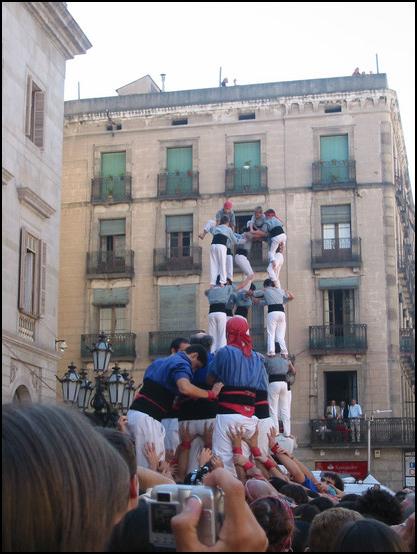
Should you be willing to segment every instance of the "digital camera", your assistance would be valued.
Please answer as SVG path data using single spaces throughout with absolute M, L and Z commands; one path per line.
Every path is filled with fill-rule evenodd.
M 166 484 L 153 487 L 149 498 L 147 498 L 149 518 L 149 535 L 150 543 L 157 547 L 176 548 L 175 538 L 171 528 L 171 518 L 182 511 L 187 499 L 192 496 L 198 497 L 202 504 L 202 511 L 197 529 L 199 541 L 208 546 L 214 545 L 217 540 L 224 516 L 224 495 L 222 490 L 216 487 Z

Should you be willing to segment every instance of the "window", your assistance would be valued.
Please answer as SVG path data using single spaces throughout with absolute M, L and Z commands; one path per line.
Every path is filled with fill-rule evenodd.
M 348 135 L 323 136 L 320 137 L 320 154 L 321 176 L 321 181 L 326 184 L 335 183 L 341 183 L 348 182 L 349 178 L 349 169 L 348 164 L 349 158 Z
M 193 225 L 193 215 L 181 215 L 179 216 L 166 216 L 167 250 L 168 258 L 188 257 L 192 254 L 191 250 Z
M 245 114 L 239 114 L 238 119 L 239 121 L 246 120 L 252 120 L 256 119 L 256 117 L 255 113 L 247 113 Z
M 325 106 L 324 112 L 327 113 L 339 113 L 342 111 L 341 107 L 342 109 L 341 105 L 327 105 L 329 106 Z
M 355 322 L 355 300 L 354 289 L 329 289 L 323 291 L 324 303 L 324 324 L 332 326 L 347 326 Z
M 172 120 L 172 123 L 170 123 L 174 126 L 183 125 L 187 125 L 188 123 L 188 118 L 184 118 L 182 119 L 178 119 Z
M 109 307 L 99 307 L 99 330 L 109 334 L 118 333 L 123 333 L 128 331 L 127 326 L 127 310 L 125 306 L 113 306 Z
M 234 143 L 234 177 L 233 190 L 237 192 L 253 192 L 259 189 L 262 184 L 262 178 L 260 164 L 261 159 L 260 148 L 260 141 L 256 141 L 252 142 L 248 142 Z
M 34 317 L 39 317 L 44 315 L 45 309 L 46 280 L 46 244 L 29 233 L 25 229 L 21 229 L 20 259 L 19 290 L 19 310 L 25 314 Z
M 111 153 L 101 153 L 101 198 L 111 197 L 116 200 L 125 198 L 126 194 L 126 185 L 125 181 L 126 171 L 126 152 L 115 152 Z
M 100 220 L 100 251 L 103 253 L 109 252 L 119 256 L 124 256 L 126 244 L 125 223 L 125 219 L 113 219 L 109 220 Z
M 172 331 L 173 329 L 186 330 L 195 330 L 196 326 L 196 285 L 176 285 L 172 286 L 163 286 L 159 287 L 160 303 L 159 309 L 160 313 L 160 331 Z
M 324 406 L 324 411 L 331 401 L 335 399 L 338 406 L 341 401 L 345 401 L 347 407 L 352 399 L 357 399 L 357 371 L 328 371 L 324 372 L 325 382 L 326 406 Z
M 321 206 L 322 237 L 323 243 L 323 251 L 344 249 L 351 250 L 351 216 L 350 205 L 336 205 L 334 206 Z
M 37 146 L 41 148 L 44 144 L 44 121 L 45 99 L 45 94 L 37 84 L 29 76 L 27 80 L 26 105 L 25 135 Z
M 178 194 L 190 192 L 192 191 L 193 183 L 193 172 L 192 147 L 179 147 L 177 148 L 167 148 L 167 180 L 166 189 L 168 194 Z

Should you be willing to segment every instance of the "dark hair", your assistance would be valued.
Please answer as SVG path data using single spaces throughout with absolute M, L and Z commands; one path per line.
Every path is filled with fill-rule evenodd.
M 34 405 L 19 407 L 9 405 L 3 407 L 2 430 L 3 516 L 2 552 L 102 552 L 117 517 L 127 509 L 129 497 L 129 473 L 127 465 L 117 452 L 91 425 L 81 414 L 62 406 Z
M 333 507 L 339 508 L 339 507 L 351 510 L 357 511 L 357 502 L 355 501 L 344 500 L 344 498 L 342 498 L 340 502 Z
M 321 475 L 322 478 L 328 478 L 333 480 L 336 488 L 342 491 L 344 491 L 344 483 L 340 476 L 335 472 L 329 471 L 323 471 Z
M 196 353 L 198 354 L 197 358 L 202 364 L 204 367 L 207 363 L 207 352 L 205 348 L 202 345 L 198 344 L 193 344 L 195 345 L 191 345 L 184 351 L 188 354 Z
M 366 544 L 366 552 L 409 552 L 408 548 L 397 533 L 387 525 L 379 521 L 372 519 L 364 519 L 362 520 L 345 524 L 336 537 L 333 552 L 363 552 Z
M 360 496 L 360 495 L 353 493 L 347 493 L 349 494 L 344 494 L 342 501 L 355 501 L 355 503 Z
M 288 481 L 285 480 L 278 477 L 273 477 L 269 479 L 269 483 L 279 492 L 281 491 L 281 489 L 283 486 L 288 484 Z
M 223 214 L 220 219 L 220 225 L 228 223 L 230 223 L 230 219 L 228 215 L 227 214 Z
M 115 429 L 98 427 L 97 430 L 117 451 L 125 461 L 129 469 L 130 476 L 131 478 L 137 474 L 137 466 L 135 446 L 133 440 L 127 434 Z
M 198 344 L 204 347 L 207 352 L 210 352 L 213 342 L 214 338 L 210 335 L 205 333 L 197 333 L 199 334 L 192 335 L 190 338 L 190 345 Z
M 290 497 L 290 498 L 294 499 L 297 504 L 303 504 L 308 503 L 309 499 L 307 493 L 303 487 L 297 484 L 293 483 L 289 483 L 281 487 L 280 492 L 285 495 Z
M 328 498 L 323 496 L 317 496 L 319 497 L 315 498 L 309 502 L 309 504 L 315 506 L 322 512 L 330 508 L 334 507 L 334 505 L 332 501 Z
M 252 291 L 256 290 L 256 287 L 254 283 L 251 283 L 249 290 L 253 290 Z
M 273 281 L 271 279 L 267 278 L 268 279 L 265 279 L 263 283 L 263 287 L 275 287 L 275 285 Z
M 264 530 L 269 541 L 268 552 L 278 552 L 287 550 L 291 545 L 292 537 L 294 530 L 294 519 L 291 510 L 279 498 L 273 497 L 264 497 L 251 502 L 250 507 L 259 524 Z
M 309 532 L 310 524 L 309 522 L 301 519 L 295 519 L 295 525 L 292 543 L 292 552 L 305 552 L 305 549 L 308 545 L 308 536 Z
M 170 348 L 170 352 L 173 350 L 175 350 L 175 352 L 178 352 L 180 347 L 180 345 L 185 343 L 189 344 L 189 343 L 188 339 L 181 337 L 177 337 L 179 338 L 175 338 L 171 343 Z
M 296 519 L 298 519 L 302 521 L 311 522 L 315 516 L 320 513 L 320 511 L 317 506 L 312 505 L 308 504 L 301 504 L 295 508 L 294 508 L 293 512 Z
M 358 498 L 357 503 L 357 510 L 366 517 L 371 517 L 390 525 L 395 525 L 402 522 L 402 512 L 401 505 L 395 497 L 386 491 L 372 487 L 366 491 L 363 495 Z

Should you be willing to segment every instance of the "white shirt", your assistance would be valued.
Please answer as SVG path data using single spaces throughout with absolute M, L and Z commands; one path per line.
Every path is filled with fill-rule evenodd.
M 356 405 L 350 405 L 349 408 L 348 417 L 351 418 L 357 418 L 361 416 L 362 416 L 362 412 L 361 408 L 359 404 L 354 404 Z

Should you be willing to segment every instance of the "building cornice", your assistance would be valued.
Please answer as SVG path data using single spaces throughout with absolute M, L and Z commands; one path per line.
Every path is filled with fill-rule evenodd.
M 66 60 L 73 59 L 75 55 L 84 54 L 92 46 L 88 39 L 67 9 L 65 2 L 23 2 L 24 5 L 45 31 L 55 45 L 62 53 Z
M 17 192 L 20 203 L 27 205 L 31 209 L 39 216 L 44 219 L 51 217 L 56 211 L 55 209 L 46 202 L 44 200 L 28 187 L 17 187 Z

